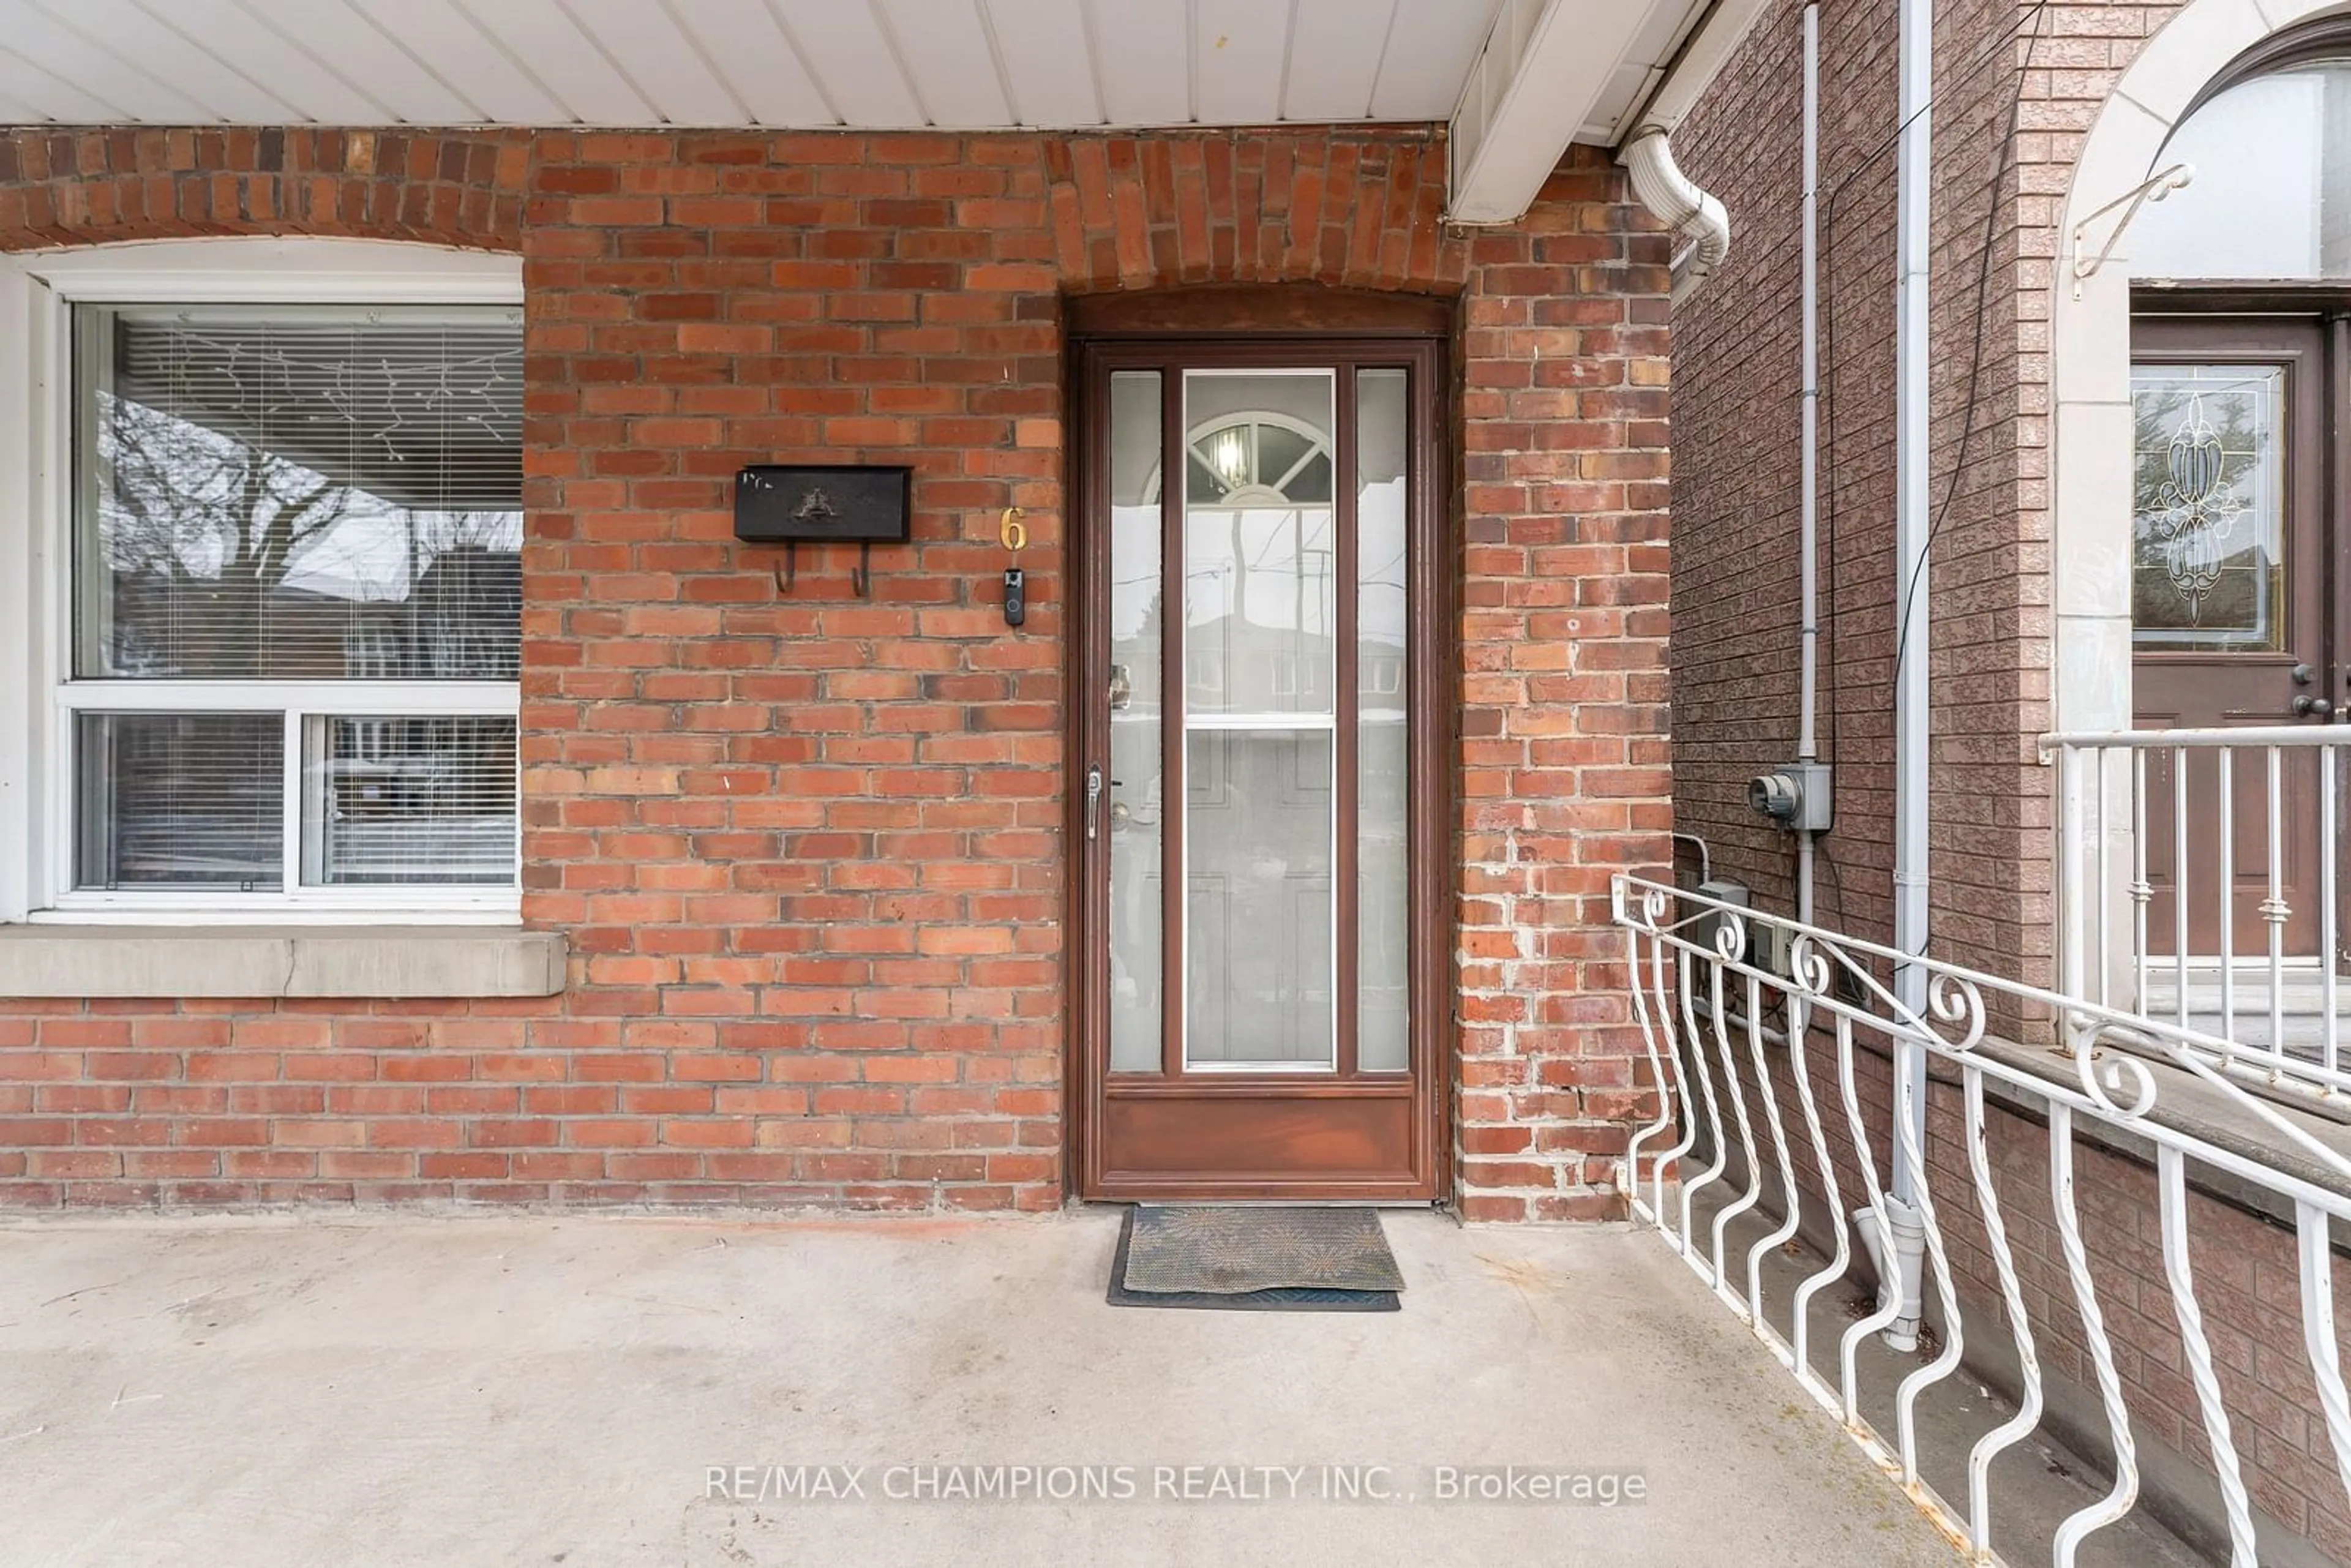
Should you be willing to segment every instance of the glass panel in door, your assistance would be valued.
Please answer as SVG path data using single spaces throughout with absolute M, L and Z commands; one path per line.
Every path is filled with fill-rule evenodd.
M 2148 651 L 2270 652 L 2283 647 L 2285 572 L 2281 423 L 2286 371 L 2277 365 L 2139 365 L 2132 376 L 2135 443 L 2133 591 L 2133 645 Z
M 1164 1019 L 1163 667 L 1163 531 L 1158 477 L 1162 447 L 1162 378 L 1157 371 L 1120 371 L 1110 376 L 1111 670 L 1107 828 L 1111 911 L 1109 967 L 1110 1056 L 1113 1071 L 1157 1071 L 1163 1061 Z
M 1407 490 L 1407 373 L 1400 369 L 1364 369 L 1356 376 L 1355 638 L 1357 905 L 1357 1065 L 1364 1071 L 1403 1071 L 1409 1066 L 1408 968 Z
M 1331 371 L 1189 371 L 1183 380 L 1184 507 L 1183 511 L 1185 1067 L 1190 1071 L 1332 1071 L 1337 1064 L 1335 861 L 1341 811 L 1337 779 L 1339 590 L 1333 464 L 1336 375 Z

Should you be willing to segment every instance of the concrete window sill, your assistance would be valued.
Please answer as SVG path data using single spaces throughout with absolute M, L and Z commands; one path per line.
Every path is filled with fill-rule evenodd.
M 564 986 L 568 944 L 560 934 L 494 926 L 168 926 L 19 925 L 0 926 L 0 998 L 386 998 L 541 997 L 559 994 Z
M 2142 1057 L 2157 1085 L 2157 1099 L 2147 1120 L 2216 1145 L 2258 1166 L 2271 1166 L 2318 1187 L 2351 1197 L 2351 1186 L 2339 1172 L 2288 1138 L 2232 1096 L 2182 1068 L 2148 1057 Z M 2294 1204 L 2287 1195 L 2200 1162 L 2190 1163 L 2189 1184 L 2289 1227 L 2296 1222 Z M 2351 1132 L 2339 1107 L 2298 1104 L 2291 1091 L 2271 1094 L 2251 1090 L 2325 1148 L 2351 1159 Z M 1986 1055 L 2064 1087 L 2079 1090 L 2079 1079 L 2071 1055 L 1989 1037 L 1979 1047 Z M 2154 1143 L 2124 1125 L 2085 1115 L 2074 1124 L 2082 1138 L 2151 1166 L 2154 1163 Z M 2034 1121 L 2046 1116 L 2043 1104 L 2010 1086 L 1987 1083 L 1990 1097 Z M 1932 1076 L 1955 1083 L 1959 1078 L 1948 1061 L 1937 1061 Z

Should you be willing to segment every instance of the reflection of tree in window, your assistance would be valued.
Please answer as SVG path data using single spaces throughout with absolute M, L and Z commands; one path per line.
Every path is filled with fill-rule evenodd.
M 98 888 L 177 883 L 270 892 L 298 860 L 302 883 L 505 883 L 515 882 L 517 723 L 496 695 L 469 690 L 434 699 L 430 683 L 512 684 L 520 660 L 521 330 L 518 311 L 488 308 L 83 307 L 75 313 L 78 503 L 75 555 L 76 681 L 109 681 L 76 693 L 78 886 Z M 236 687 L 219 713 L 141 714 L 143 681 L 214 681 Z M 290 683 L 353 683 L 342 692 Z
M 225 678 L 513 678 L 518 649 L 519 341 L 506 327 L 307 325 L 107 312 L 89 327 L 102 345 L 93 401 L 96 600 L 86 601 L 81 674 Z

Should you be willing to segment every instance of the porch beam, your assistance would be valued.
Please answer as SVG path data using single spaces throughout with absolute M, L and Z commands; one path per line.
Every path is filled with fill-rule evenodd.
M 1449 124 L 1449 222 L 1469 225 L 1507 225 L 1522 217 L 1569 147 L 1577 138 L 1616 146 L 1635 129 L 1656 122 L 1658 107 L 1669 107 L 1674 120 L 1695 99 L 1763 7 L 1763 0 L 1505 0 L 1466 81 Z M 1625 102 L 1625 77 L 1641 74 L 1640 89 L 1612 122 L 1593 125 L 1610 98 Z M 1669 49 L 1656 51 L 1660 38 L 1672 41 Z

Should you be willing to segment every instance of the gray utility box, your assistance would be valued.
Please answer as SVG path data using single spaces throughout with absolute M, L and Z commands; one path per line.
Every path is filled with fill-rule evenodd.
M 1752 892 L 1746 884 L 1728 878 L 1700 882 L 1693 891 L 1700 895 L 1743 910 L 1752 908 Z M 1716 936 L 1724 918 L 1719 912 L 1708 910 L 1704 918 L 1694 923 L 1688 929 L 1688 940 L 1707 950 L 1719 952 Z
M 1786 831 L 1804 832 L 1825 832 L 1832 825 L 1834 799 L 1832 771 L 1828 764 L 1801 761 L 1785 764 L 1773 771 L 1750 779 L 1747 795 L 1750 808 Z

